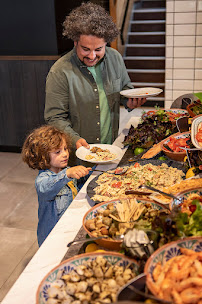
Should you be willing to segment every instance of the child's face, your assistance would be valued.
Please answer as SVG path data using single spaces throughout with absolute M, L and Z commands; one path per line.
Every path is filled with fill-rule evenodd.
M 69 156 L 69 152 L 67 148 L 66 142 L 63 140 L 61 145 L 59 149 L 57 149 L 49 154 L 50 156 L 50 166 L 51 164 L 50 170 L 56 173 L 60 172 L 61 170 L 62 169 L 66 167 L 68 163 Z

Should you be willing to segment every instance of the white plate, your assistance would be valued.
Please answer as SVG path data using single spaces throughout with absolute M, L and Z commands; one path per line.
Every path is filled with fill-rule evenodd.
M 151 87 L 144 87 L 146 88 L 141 88 L 125 90 L 121 91 L 120 94 L 128 98 L 145 98 L 153 96 L 156 96 L 160 94 L 163 90 L 159 88 Z
M 90 148 L 89 150 L 84 147 L 83 146 L 76 150 L 76 156 L 80 159 L 84 161 L 85 161 L 98 164 L 102 163 L 106 163 L 115 161 L 117 158 L 121 158 L 122 156 L 122 150 L 118 147 L 113 145 L 103 144 L 90 144 Z M 117 157 L 116 158 L 112 160 L 108 160 L 100 161 L 92 159 L 88 160 L 85 157 L 90 154 L 93 155 L 95 155 L 95 153 L 90 152 L 90 149 L 92 149 L 94 147 L 99 147 L 102 149 L 108 149 L 111 153 L 116 154 Z
M 202 147 L 197 140 L 196 137 L 197 131 L 198 133 L 199 126 L 202 122 L 202 116 L 200 116 L 196 117 L 195 119 L 193 119 L 191 127 L 191 140 L 193 144 L 197 149 L 201 149 L 202 151 Z

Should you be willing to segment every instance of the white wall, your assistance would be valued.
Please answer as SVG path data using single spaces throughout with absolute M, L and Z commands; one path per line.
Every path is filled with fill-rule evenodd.
M 202 0 L 166 0 L 166 75 L 165 98 L 165 107 L 169 108 L 173 101 L 178 97 L 183 94 L 202 91 Z

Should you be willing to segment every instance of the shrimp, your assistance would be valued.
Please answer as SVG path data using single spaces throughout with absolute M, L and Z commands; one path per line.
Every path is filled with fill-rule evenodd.
M 179 283 L 178 288 L 179 291 L 185 289 L 192 287 L 193 287 L 193 285 L 198 287 L 202 287 L 202 279 L 197 277 L 191 277 L 189 278 L 184 280 Z
M 174 303 L 179 304 L 183 304 L 180 294 L 178 293 L 176 289 L 172 289 L 171 294 L 172 298 L 173 296 Z
M 202 289 L 200 288 L 201 289 L 191 288 L 187 288 L 182 291 L 180 295 L 182 300 L 185 304 L 194 304 L 199 302 L 199 301 L 202 297 Z

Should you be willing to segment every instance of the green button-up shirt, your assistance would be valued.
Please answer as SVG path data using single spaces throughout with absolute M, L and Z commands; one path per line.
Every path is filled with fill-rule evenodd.
M 58 128 L 71 135 L 74 145 L 79 138 L 84 138 L 89 143 L 100 143 L 101 138 L 100 129 L 100 117 L 99 94 L 97 86 L 93 76 L 86 66 L 79 59 L 74 49 L 62 57 L 52 66 L 47 77 L 46 86 L 45 120 L 49 124 L 53 125 Z M 120 102 L 126 107 L 127 99 L 123 98 L 119 92 L 124 89 L 134 88 L 131 83 L 122 58 L 119 52 L 106 46 L 106 53 L 100 64 L 101 72 L 103 81 L 103 85 L 107 98 L 110 110 L 112 130 L 112 141 L 114 141 L 118 135 Z

